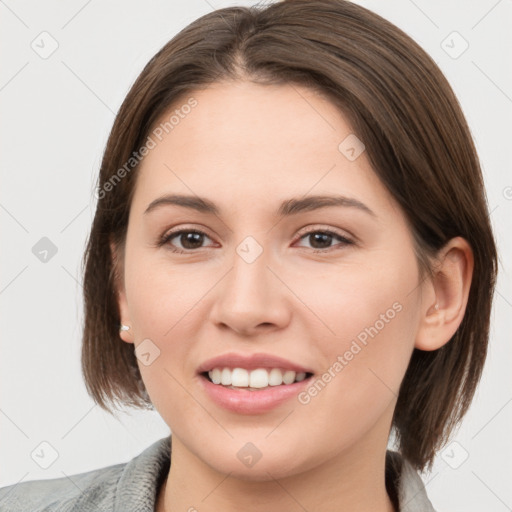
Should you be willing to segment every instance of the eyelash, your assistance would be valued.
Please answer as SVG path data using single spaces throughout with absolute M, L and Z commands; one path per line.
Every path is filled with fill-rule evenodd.
M 340 245 L 353 245 L 356 243 L 334 231 L 327 229 L 322 230 L 318 229 L 314 229 L 304 233 L 299 237 L 298 242 L 310 235 L 318 233 L 330 235 L 339 239 L 343 243 Z M 206 237 L 210 238 L 207 234 L 199 230 L 193 229 L 183 229 L 175 231 L 163 235 L 156 245 L 159 247 L 168 244 L 170 240 L 184 233 L 194 233 L 206 236 Z M 190 254 L 197 251 L 198 249 L 183 250 L 175 247 L 170 246 L 170 250 L 174 253 L 186 254 Z M 312 253 L 326 253 L 335 250 L 335 246 L 324 249 L 313 249 Z

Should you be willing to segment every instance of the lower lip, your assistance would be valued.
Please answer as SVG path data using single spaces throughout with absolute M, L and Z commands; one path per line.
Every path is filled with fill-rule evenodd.
M 218 384 L 214 384 L 204 376 L 200 374 L 200 381 L 207 395 L 218 405 L 224 408 L 240 414 L 259 414 L 269 411 L 296 396 L 310 383 L 311 377 L 299 382 L 288 385 L 282 385 L 264 388 L 260 390 L 250 391 L 241 387 L 241 390 L 228 388 Z

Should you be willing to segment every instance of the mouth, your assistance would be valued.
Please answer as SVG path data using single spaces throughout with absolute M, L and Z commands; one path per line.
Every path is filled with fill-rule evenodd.
M 257 391 L 274 387 L 288 386 L 311 378 L 314 374 L 310 372 L 298 372 L 281 368 L 263 368 L 249 369 L 237 367 L 233 368 L 227 367 L 216 367 L 211 370 L 200 374 L 204 378 L 213 384 L 221 386 L 228 389 L 252 391 Z
M 297 372 L 280 368 L 262 368 L 250 369 L 237 367 L 233 368 L 225 367 L 216 367 L 207 372 L 201 372 L 199 376 L 205 395 L 216 405 L 233 413 L 245 415 L 257 415 L 267 413 L 297 398 L 304 389 L 310 385 L 313 373 L 309 372 Z
M 238 414 L 260 414 L 265 413 L 293 399 L 310 384 L 314 373 L 311 369 L 295 363 L 286 359 L 268 354 L 241 354 L 229 353 L 211 359 L 200 365 L 197 371 L 202 388 L 207 397 L 218 406 Z

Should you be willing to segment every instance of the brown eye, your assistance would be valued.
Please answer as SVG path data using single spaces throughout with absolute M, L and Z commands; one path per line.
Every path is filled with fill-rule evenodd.
M 168 245 L 172 252 L 180 253 L 193 252 L 204 247 L 203 245 L 205 238 L 210 239 L 203 231 L 187 229 L 172 232 L 163 236 L 158 245 L 161 246 Z M 331 230 L 312 230 L 303 234 L 299 240 L 309 239 L 313 252 L 320 253 L 327 252 L 339 246 L 353 245 L 354 242 L 343 236 Z M 333 245 L 331 244 L 336 238 L 340 243 Z
M 160 244 L 161 245 L 169 244 L 174 252 L 181 252 L 192 251 L 201 248 L 205 237 L 210 238 L 204 233 L 197 230 L 180 230 L 165 235 Z M 175 247 L 176 242 L 171 243 L 175 238 L 181 246 Z
M 317 249 L 313 252 L 326 252 L 336 247 L 331 245 L 333 239 L 338 239 L 341 243 L 336 245 L 341 245 L 341 246 L 354 244 L 353 242 L 347 238 L 335 232 L 328 230 L 317 230 L 313 231 L 310 231 L 304 234 L 300 238 L 300 240 L 309 239 L 313 249 Z

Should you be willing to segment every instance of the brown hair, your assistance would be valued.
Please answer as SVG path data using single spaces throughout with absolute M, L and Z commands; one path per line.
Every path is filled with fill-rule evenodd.
M 380 16 L 345 0 L 287 0 L 264 6 L 222 8 L 201 17 L 182 30 L 151 59 L 133 85 L 119 111 L 106 146 L 99 175 L 98 203 L 84 258 L 84 295 L 85 319 L 82 354 L 82 369 L 89 395 L 106 411 L 114 402 L 136 407 L 152 407 L 138 368 L 133 346 L 120 340 L 116 285 L 123 276 L 122 265 L 129 212 L 137 178 L 137 154 L 155 123 L 179 99 L 216 81 L 248 80 L 261 84 L 297 84 L 316 90 L 336 104 L 351 123 L 354 132 L 365 143 L 367 155 L 377 175 L 403 209 L 413 234 L 422 277 L 432 272 L 431 259 L 452 237 L 463 236 L 470 244 L 474 254 L 474 269 L 465 316 L 453 338 L 441 348 L 430 352 L 415 349 L 399 392 L 393 423 L 400 451 L 418 470 L 431 465 L 435 454 L 467 411 L 481 375 L 487 351 L 491 308 L 497 270 L 497 256 L 478 157 L 466 121 L 452 89 L 435 63 L 409 36 Z M 109 243 L 112 239 L 118 249 L 114 266 Z

